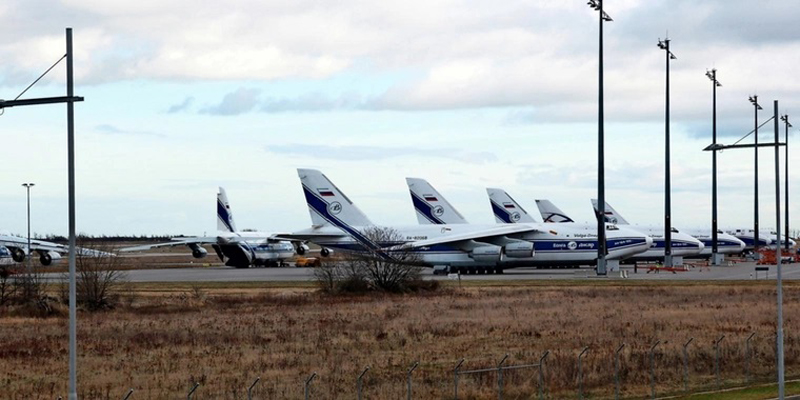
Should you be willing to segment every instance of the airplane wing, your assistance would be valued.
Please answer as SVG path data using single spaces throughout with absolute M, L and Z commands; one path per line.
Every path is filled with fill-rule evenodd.
M 308 241 L 313 242 L 321 240 L 332 239 L 336 239 L 348 236 L 344 233 L 339 234 L 331 233 L 287 233 L 283 234 L 275 234 L 269 239 L 278 240 L 296 242 L 301 242 Z
M 410 242 L 399 247 L 404 248 L 416 248 L 430 246 L 440 244 L 444 244 L 460 242 L 471 240 L 479 241 L 484 240 L 488 240 L 505 236 L 511 236 L 518 234 L 536 232 L 541 230 L 533 226 L 522 224 L 510 224 L 506 225 L 500 225 L 494 228 L 471 232 L 449 235 L 445 235 L 435 238 Z
M 69 252 L 69 246 L 60 244 L 33 239 L 31 242 L 31 251 L 37 251 L 48 252 L 53 251 L 61 254 L 65 254 Z M 3 235 L 0 239 L 0 246 L 23 249 L 27 248 L 28 244 L 27 238 L 23 238 L 12 236 Z M 76 246 L 76 254 L 82 256 L 105 256 L 112 255 L 112 253 L 86 248 Z
M 120 252 L 129 252 L 144 251 L 156 248 L 164 247 L 187 246 L 194 244 L 198 245 L 211 244 L 215 244 L 219 243 L 218 237 L 214 236 L 215 237 L 199 237 L 179 238 L 181 239 L 174 238 L 169 242 L 151 244 L 128 247 L 119 249 Z

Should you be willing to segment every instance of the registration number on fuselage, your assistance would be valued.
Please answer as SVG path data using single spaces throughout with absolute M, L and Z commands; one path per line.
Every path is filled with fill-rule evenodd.
M 426 236 L 408 236 L 407 235 L 406 240 L 426 240 L 429 238 Z

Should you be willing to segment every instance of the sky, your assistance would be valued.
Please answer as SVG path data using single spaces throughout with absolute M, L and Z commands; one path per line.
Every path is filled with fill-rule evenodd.
M 65 27 L 73 27 L 75 94 L 86 99 L 75 105 L 77 232 L 93 235 L 199 235 L 216 230 L 215 198 L 218 186 L 225 186 L 238 227 L 275 232 L 295 231 L 311 225 L 295 169 L 320 168 L 377 225 L 417 224 L 404 177 L 425 178 L 472 223 L 494 223 L 484 188 L 502 187 L 537 217 L 534 199 L 548 198 L 579 222 L 593 220 L 590 201 L 597 193 L 598 15 L 582 1 L 423 1 L 309 0 L 193 1 L 11 0 L 0 2 L 0 99 L 13 99 L 65 53 Z M 675 59 L 670 64 L 672 218 L 677 228 L 710 228 L 711 200 L 711 154 L 701 150 L 711 143 L 712 83 L 705 75 L 708 69 L 717 68 L 718 142 L 731 144 L 752 130 L 755 118 L 748 96 L 759 95 L 759 124 L 773 116 L 773 100 L 779 100 L 780 114 L 800 122 L 800 82 L 795 75 L 800 38 L 795 25 L 800 13 L 793 1 L 606 0 L 603 6 L 614 21 L 604 24 L 606 199 L 630 222 L 642 225 L 663 224 L 665 155 L 665 53 L 656 44 L 668 36 Z M 20 234 L 26 231 L 26 193 L 22 182 L 35 182 L 31 192 L 31 230 L 38 234 L 67 234 L 66 105 L 7 108 L 0 117 L 3 156 L 0 177 L 0 230 Z M 718 155 L 719 219 L 721 227 L 753 226 L 754 150 L 726 150 Z M 775 227 L 774 149 L 759 150 L 760 226 Z M 63 61 L 21 98 L 64 96 L 66 70 Z M 791 128 L 789 165 L 800 165 L 800 156 L 791 147 L 798 128 Z M 762 143 L 775 138 L 771 121 L 758 132 Z M 800 175 L 790 177 L 790 197 L 800 196 Z M 800 201 L 790 205 L 792 227 L 800 220 Z

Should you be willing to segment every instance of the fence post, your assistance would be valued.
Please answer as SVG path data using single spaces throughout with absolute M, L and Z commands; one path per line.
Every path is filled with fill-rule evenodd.
M 582 369 L 582 365 L 581 361 L 582 357 L 589 349 L 587 345 L 581 352 L 578 357 L 578 369 L 579 391 L 579 399 L 583 399 L 583 390 Z
M 247 390 L 247 394 L 248 400 L 252 400 L 252 390 L 255 385 L 260 381 L 260 377 L 257 377 L 253 383 L 249 386 Z
M 503 396 L 503 369 L 502 365 L 510 355 L 506 354 L 505 355 L 500 361 L 498 364 L 498 400 L 502 400 Z
M 457 400 L 458 398 L 458 378 L 459 370 L 462 364 L 464 363 L 465 359 L 462 358 L 458 363 L 454 369 L 454 399 Z
M 192 396 L 195 391 L 200 385 L 199 383 L 194 383 L 194 386 L 192 387 L 187 395 L 187 400 L 190 400 Z
M 357 395 L 358 400 L 362 400 L 362 385 L 363 387 L 362 380 L 363 376 L 370 370 L 370 366 L 366 366 L 365 368 L 358 377 L 357 380 L 357 391 L 358 397 Z
M 617 349 L 615 353 L 614 365 L 615 383 L 615 399 L 618 400 L 619 398 L 620 385 L 619 372 L 619 355 L 620 351 L 624 348 L 626 344 L 622 343 Z
M 719 361 L 719 345 L 721 341 L 725 338 L 725 335 L 722 335 L 718 340 L 714 342 L 715 352 L 715 367 L 716 385 L 718 390 L 720 387 L 720 373 L 719 368 L 720 370 Z
M 539 399 L 542 400 L 544 399 L 544 392 L 543 388 L 544 384 L 544 374 L 543 372 L 544 362 L 547 356 L 548 356 L 550 352 L 548 349 L 542 356 L 539 360 Z
M 305 400 L 308 400 L 310 395 L 310 384 L 315 377 L 317 376 L 317 372 L 314 372 L 305 380 L 304 385 L 304 396 Z
M 419 363 L 417 360 L 410 368 L 407 372 L 407 400 L 411 400 L 412 398 L 412 372 L 418 367 Z
M 657 346 L 661 343 L 658 339 L 653 345 L 650 350 L 651 372 L 651 398 L 655 400 L 655 358 L 654 360 L 655 354 L 655 350 Z
M 687 349 L 689 345 L 693 340 L 695 338 L 691 337 L 690 337 L 688 341 L 683 345 L 684 370 L 684 392 L 688 392 L 688 351 Z
M 750 365 L 751 353 L 750 342 L 752 338 L 756 335 L 756 332 L 752 332 L 746 340 L 746 347 L 745 351 L 746 353 L 745 358 L 746 356 L 745 363 L 745 377 L 746 383 L 748 383 L 750 379 Z
M 134 390 L 132 387 L 127 393 L 123 399 L 124 400 L 128 400 L 134 391 Z

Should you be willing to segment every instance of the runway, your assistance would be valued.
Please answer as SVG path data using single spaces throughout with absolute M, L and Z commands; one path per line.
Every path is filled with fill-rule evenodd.
M 464 281 L 514 281 L 537 280 L 634 280 L 667 281 L 683 280 L 696 281 L 756 280 L 755 262 L 748 262 L 728 266 L 712 267 L 690 267 L 688 271 L 675 273 L 662 271 L 648 273 L 647 268 L 639 267 L 635 274 L 633 266 L 623 266 L 622 270 L 627 273 L 627 278 L 622 278 L 618 270 L 605 277 L 597 277 L 591 268 L 575 269 L 553 269 L 520 268 L 507 270 L 502 275 L 463 275 L 459 278 Z M 126 271 L 127 279 L 132 282 L 306 282 L 314 280 L 313 268 L 298 268 L 294 267 L 276 268 L 259 268 L 239 269 L 227 267 L 196 267 L 194 268 L 179 268 L 136 270 Z M 783 279 L 790 280 L 800 279 L 800 264 L 785 264 L 782 268 Z M 758 271 L 758 280 L 776 280 L 776 266 L 766 266 L 769 271 Z M 422 275 L 424 279 L 451 280 L 459 277 L 455 276 L 432 275 L 432 269 L 424 269 Z M 47 279 L 60 279 L 63 274 L 44 274 Z

